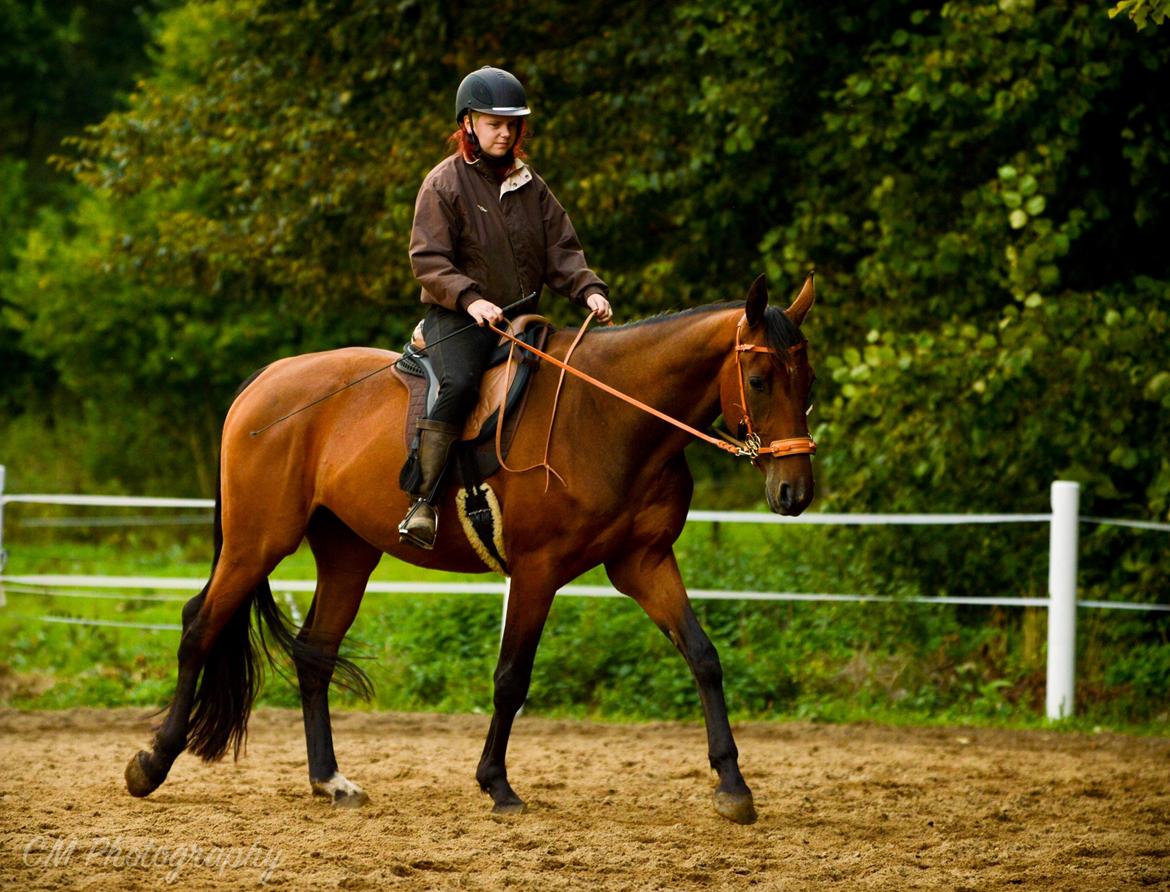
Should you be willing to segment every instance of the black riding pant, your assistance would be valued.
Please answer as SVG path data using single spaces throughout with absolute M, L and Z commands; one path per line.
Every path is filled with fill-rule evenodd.
M 454 312 L 438 306 L 430 306 L 423 322 L 423 331 L 429 355 L 439 379 L 439 391 L 435 406 L 426 416 L 431 420 L 462 426 L 473 408 L 478 398 L 480 379 L 500 337 L 485 326 L 476 326 L 468 313 Z

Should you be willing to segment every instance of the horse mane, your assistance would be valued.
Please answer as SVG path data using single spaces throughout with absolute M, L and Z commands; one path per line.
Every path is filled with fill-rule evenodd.
M 798 326 L 794 324 L 784 312 L 776 307 L 770 305 L 765 308 L 764 324 L 768 346 L 782 354 L 787 353 L 789 349 L 806 341 Z M 679 311 L 661 313 L 620 325 L 594 329 L 596 333 L 602 334 L 630 330 L 646 326 L 650 326 L 686 317 L 714 312 L 736 309 L 743 310 L 745 306 L 745 301 L 731 301 L 704 305 Z

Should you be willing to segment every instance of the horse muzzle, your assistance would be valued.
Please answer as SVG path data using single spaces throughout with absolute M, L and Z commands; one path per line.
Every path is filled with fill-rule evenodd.
M 800 515 L 811 503 L 814 492 L 814 482 L 809 455 L 794 455 L 784 457 L 771 459 L 766 462 L 765 479 L 765 492 L 769 509 L 774 513 L 790 516 Z

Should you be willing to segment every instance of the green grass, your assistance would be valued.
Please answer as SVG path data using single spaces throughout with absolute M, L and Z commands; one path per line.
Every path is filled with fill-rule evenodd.
M 720 651 L 733 718 L 1042 727 L 1044 664 L 1042 611 L 896 603 L 866 604 L 695 601 L 695 610 Z M 37 619 L 46 616 L 176 625 L 186 593 L 110 592 L 112 599 L 87 599 L 10 591 L 0 614 L 0 703 L 23 708 L 60 708 L 85 705 L 163 705 L 172 693 L 177 632 L 54 624 Z M 554 605 L 538 656 L 528 710 L 537 714 L 623 720 L 702 718 L 693 680 L 678 654 L 635 604 L 627 600 L 562 597 Z M 342 708 L 482 712 L 490 709 L 492 675 L 498 644 L 501 598 L 495 594 L 405 595 L 369 593 L 345 647 L 375 681 L 376 699 L 367 705 L 342 690 L 333 699 Z M 862 550 L 824 528 L 692 524 L 679 542 L 680 565 L 691 588 L 918 594 L 904 580 L 875 591 Z M 1067 727 L 1085 729 L 1101 726 L 1151 734 L 1170 732 L 1165 690 L 1170 673 L 1170 647 L 1133 639 L 1118 614 L 1100 611 L 1081 627 L 1080 716 Z M 77 542 L 37 529 L 10 534 L 8 575 L 54 573 L 205 578 L 211 547 L 204 533 L 140 529 Z M 374 575 L 377 580 L 491 581 L 494 575 L 457 576 L 428 571 L 385 558 Z M 279 566 L 273 579 L 313 579 L 312 557 L 305 548 Z M 290 683 L 269 677 L 262 703 L 295 707 L 299 697 Z M 303 615 L 311 595 L 298 593 L 293 600 Z M 597 569 L 580 582 L 603 583 L 606 577 Z

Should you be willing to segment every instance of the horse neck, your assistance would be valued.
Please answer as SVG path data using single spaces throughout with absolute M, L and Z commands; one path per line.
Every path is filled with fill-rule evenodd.
M 588 361 L 593 373 L 621 391 L 699 430 L 712 423 L 719 414 L 719 381 L 724 364 L 734 360 L 735 328 L 743 311 L 739 309 L 719 310 L 674 316 L 607 332 L 581 345 L 589 344 Z M 630 409 L 634 413 L 625 427 L 631 436 L 669 451 L 679 451 L 694 440 L 692 436 L 640 410 Z M 613 411 L 612 400 L 605 409 Z

